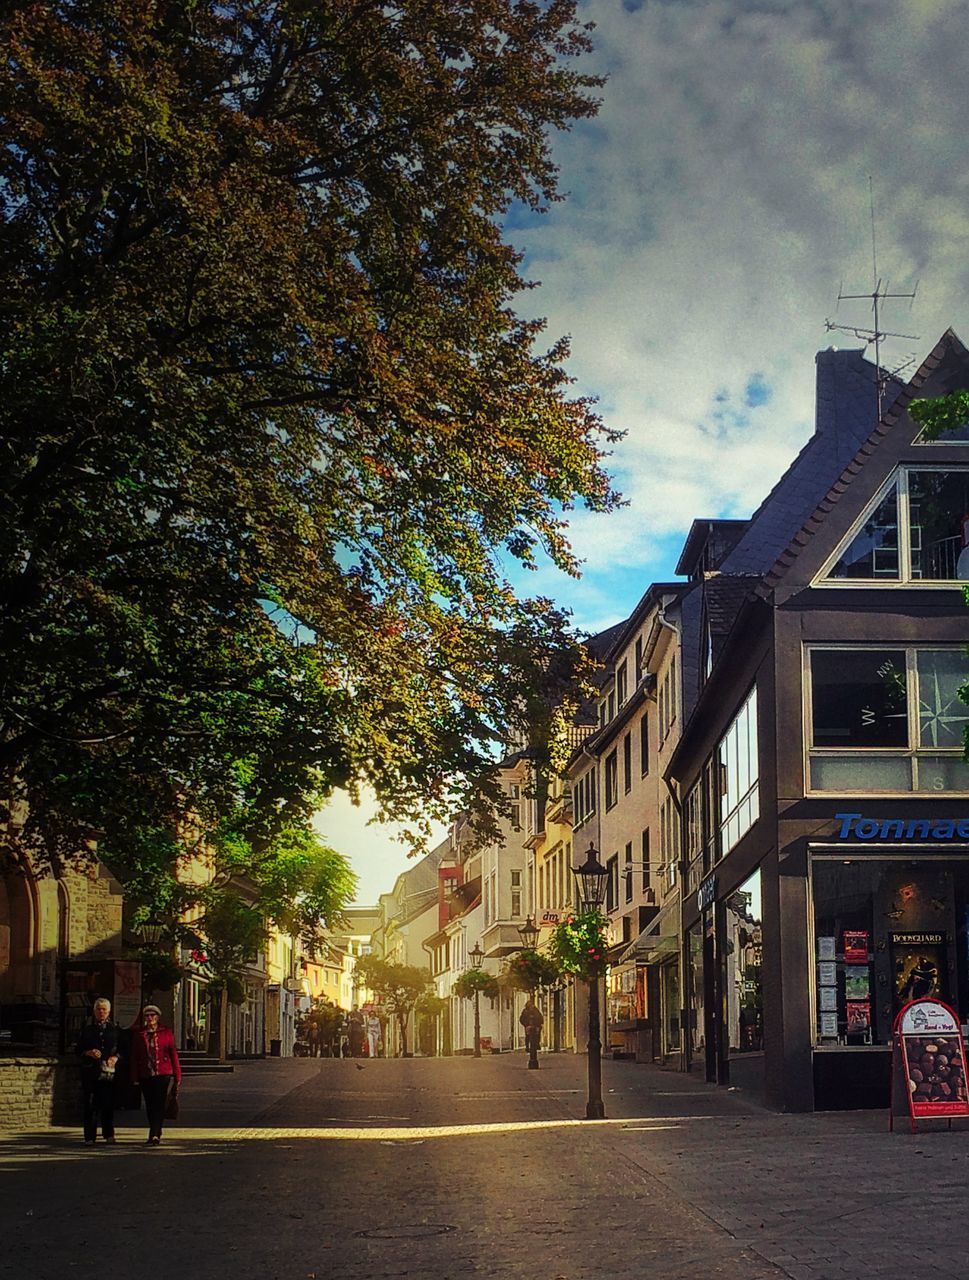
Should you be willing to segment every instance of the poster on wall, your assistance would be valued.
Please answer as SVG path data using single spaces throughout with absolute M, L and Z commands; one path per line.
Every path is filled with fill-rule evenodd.
M 946 971 L 946 934 L 938 932 L 894 932 L 890 935 L 894 980 L 895 1007 L 897 1012 L 904 1005 L 915 1000 L 938 998 L 945 995 L 944 978 Z
M 844 971 L 845 977 L 845 998 L 849 1001 L 858 1001 L 867 999 L 870 993 L 868 965 L 862 966 L 846 966 Z
M 844 960 L 846 964 L 867 964 L 869 956 L 869 933 L 865 931 L 845 931 L 843 935 L 843 946 Z
M 142 994 L 142 966 L 140 961 L 114 961 L 114 999 L 112 1017 L 117 1026 L 127 1029 L 133 1026 L 140 1013 Z
M 951 1120 L 953 1116 L 969 1116 L 969 1098 L 967 1094 L 965 1049 L 957 1016 L 947 1004 L 934 999 L 919 999 L 906 1004 L 897 1014 L 893 1029 L 893 1086 L 890 1124 L 892 1128 L 900 1092 L 906 1096 L 913 1132 L 918 1118 L 939 1118 Z
M 818 954 L 819 960 L 834 960 L 836 957 L 836 939 L 832 936 L 819 936 L 817 940 Z
M 846 1004 L 846 1034 L 851 1035 L 866 1034 L 871 1028 L 871 1003 L 867 1000 L 848 1000 Z
M 819 992 L 820 1010 L 823 1012 L 837 1012 L 837 989 L 834 987 L 820 987 Z
M 831 961 L 819 962 L 818 969 L 818 980 L 819 986 L 835 986 L 837 979 L 837 968 L 835 962 Z
M 822 1038 L 837 1038 L 838 1031 L 837 1016 L 836 1012 L 822 1012 L 820 1016 L 820 1033 Z

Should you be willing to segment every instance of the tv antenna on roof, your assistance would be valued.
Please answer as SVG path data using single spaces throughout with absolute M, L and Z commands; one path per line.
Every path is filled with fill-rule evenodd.
M 880 304 L 887 300 L 909 300 L 911 306 L 916 295 L 919 282 L 910 293 L 897 293 L 889 292 L 887 280 L 884 284 L 878 273 L 877 264 L 876 237 L 872 177 L 869 175 L 869 185 L 873 278 L 873 288 L 870 293 L 846 294 L 839 288 L 838 302 L 867 299 L 871 301 L 874 325 L 870 328 L 839 324 L 826 319 L 825 326 L 828 331 L 836 330 L 847 333 L 874 346 L 876 373 L 876 404 L 878 419 L 882 416 L 885 393 L 890 378 L 913 362 L 910 358 L 897 370 L 890 372 L 883 368 L 881 362 L 881 343 L 885 338 L 903 339 L 917 341 L 919 336 L 883 330 L 880 323 Z

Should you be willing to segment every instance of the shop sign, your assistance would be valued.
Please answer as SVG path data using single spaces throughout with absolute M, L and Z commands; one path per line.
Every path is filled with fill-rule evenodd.
M 697 910 L 702 913 L 715 902 L 716 896 L 716 875 L 712 874 L 702 881 L 697 890 Z
M 941 1118 L 950 1120 L 954 1116 L 969 1116 L 969 1099 L 967 1095 L 965 1050 L 957 1015 L 949 1006 L 935 999 L 917 999 L 904 1006 L 896 1017 L 893 1030 L 893 1054 L 891 1128 L 893 1124 L 899 1091 L 905 1093 L 913 1132 L 918 1118 Z
M 841 822 L 836 837 L 841 840 L 850 839 L 887 841 L 944 840 L 969 840 L 969 819 L 961 818 L 906 819 L 898 818 L 866 818 L 862 813 L 836 813 L 835 820 Z
M 560 913 L 556 911 L 545 911 L 542 915 L 539 921 L 539 927 L 555 927 L 560 923 L 561 917 Z

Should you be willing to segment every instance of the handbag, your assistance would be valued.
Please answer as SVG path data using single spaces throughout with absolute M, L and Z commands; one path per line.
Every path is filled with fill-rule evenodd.
M 171 1089 L 168 1095 L 165 1108 L 165 1118 L 172 1121 L 177 1120 L 179 1112 L 179 1100 L 177 1087 Z

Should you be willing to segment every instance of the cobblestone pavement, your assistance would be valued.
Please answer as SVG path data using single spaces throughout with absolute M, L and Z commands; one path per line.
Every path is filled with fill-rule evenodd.
M 35 1279 L 104 1275 L 142 1265 L 190 1280 L 415 1278 L 506 1277 L 524 1280 L 699 1280 L 719 1276 L 735 1280 L 900 1280 L 911 1272 L 913 1251 L 926 1274 L 954 1274 L 969 1252 L 969 1130 L 888 1134 L 883 1113 L 780 1117 L 695 1080 L 628 1063 L 604 1063 L 606 1122 L 584 1122 L 584 1058 L 544 1055 L 540 1072 L 528 1072 L 520 1055 L 480 1059 L 244 1063 L 233 1076 L 186 1080 L 183 1113 L 159 1149 L 144 1150 L 140 1123 L 120 1129 L 118 1146 L 86 1149 L 75 1132 L 59 1131 L 9 1140 L 0 1151 L 6 1247 L 0 1254 L 0 1274 Z

